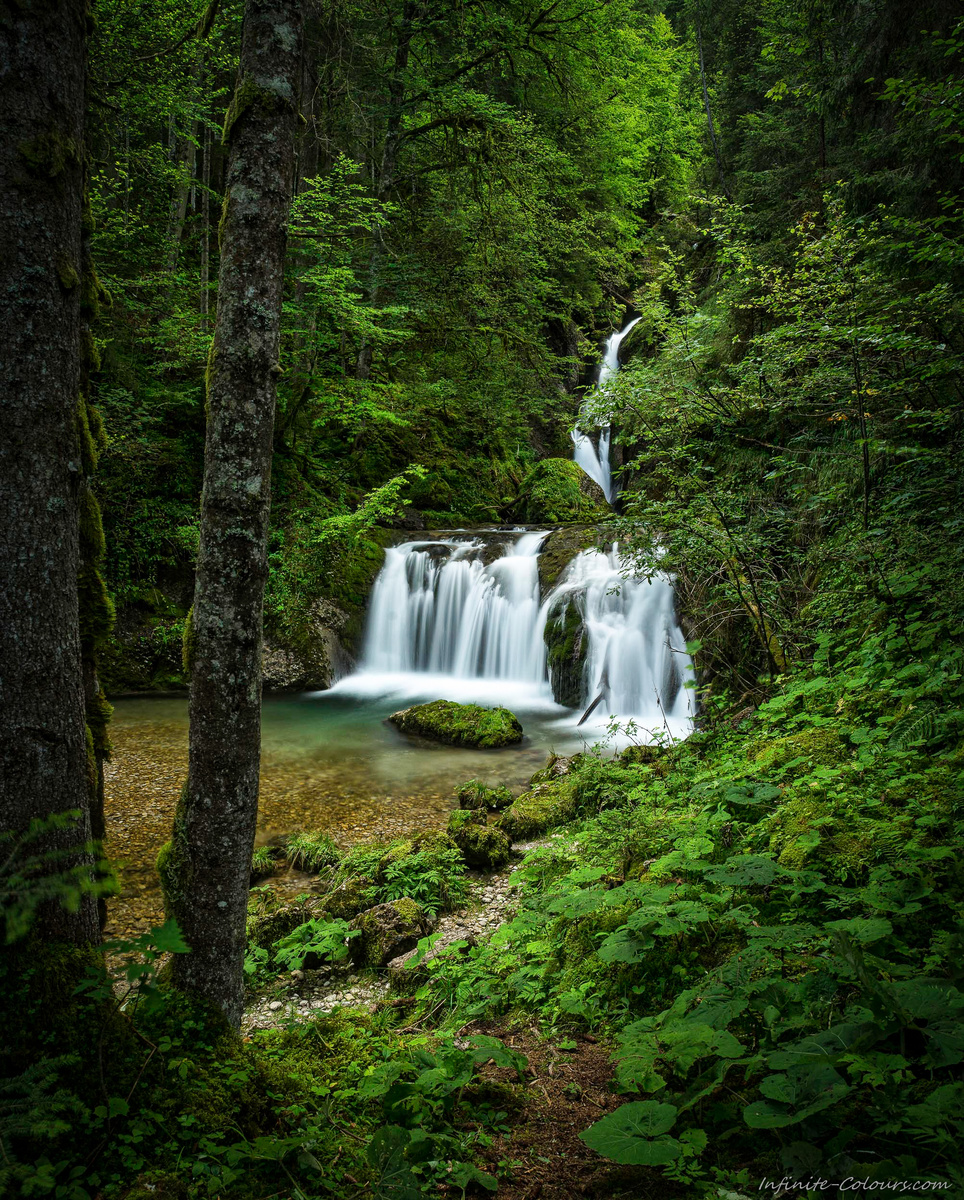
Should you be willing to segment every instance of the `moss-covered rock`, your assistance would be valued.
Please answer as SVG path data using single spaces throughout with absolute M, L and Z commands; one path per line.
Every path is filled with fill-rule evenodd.
M 372 893 L 375 885 L 373 880 L 366 876 L 356 876 L 343 881 L 323 897 L 319 903 L 320 908 L 334 918 L 350 920 L 370 906 Z
M 539 835 L 552 828 L 572 820 L 577 814 L 577 798 L 570 780 L 565 777 L 556 781 L 539 783 L 518 798 L 510 808 L 496 822 L 495 828 L 502 831 L 513 842 L 526 840 Z
M 545 767 L 533 774 L 529 781 L 529 789 L 533 788 L 537 784 L 559 780 L 570 774 L 576 768 L 584 756 L 578 754 L 567 757 L 551 753 Z
M 517 519 L 534 523 L 551 522 L 556 523 L 600 520 L 609 514 L 609 509 L 596 485 L 597 497 L 593 497 L 592 482 L 575 462 L 569 459 L 551 458 L 536 464 L 523 481 L 514 509 Z
M 483 869 L 496 869 L 504 865 L 509 860 L 511 849 L 511 841 L 507 834 L 501 829 L 476 823 L 466 823 L 453 837 L 461 852 L 468 866 Z
M 586 701 L 585 671 L 589 648 L 589 639 L 583 618 L 574 597 L 565 594 L 554 604 L 547 617 L 544 634 L 547 651 L 547 666 L 554 699 L 560 704 L 570 708 L 580 708 Z
M 252 855 L 250 880 L 252 884 L 259 883 L 272 876 L 278 868 L 281 858 L 280 852 L 276 847 L 268 846 L 263 846 L 254 850 Z
M 315 906 L 302 902 L 298 902 L 281 906 L 261 915 L 249 919 L 247 929 L 248 940 L 261 949 L 269 949 L 279 940 L 318 915 Z
M 422 737 L 447 744 L 479 748 L 497 748 L 517 743 L 523 739 L 523 728 L 518 719 L 506 708 L 487 708 L 472 704 L 462 704 L 441 700 L 398 711 L 388 718 L 403 733 Z
M 538 568 L 542 598 L 547 598 L 549 593 L 559 582 L 567 566 L 580 551 L 597 547 L 599 543 L 601 532 L 598 525 L 582 525 L 574 527 L 553 531 L 544 542 L 538 558 Z
M 492 788 L 478 780 L 473 779 L 456 788 L 456 797 L 461 809 L 478 809 L 489 812 L 497 812 L 508 808 L 513 802 L 513 794 L 505 784 Z
M 487 815 L 484 809 L 456 809 L 450 815 L 448 823 L 448 835 L 457 843 L 458 836 L 467 828 L 474 826 L 484 828 L 487 824 Z
M 349 944 L 352 960 L 359 967 L 381 968 L 394 958 L 414 948 L 419 940 L 429 932 L 430 925 L 420 907 L 411 898 L 402 898 L 385 904 L 378 905 L 358 915 L 351 924 L 350 929 L 359 931 L 359 936 L 352 938 Z

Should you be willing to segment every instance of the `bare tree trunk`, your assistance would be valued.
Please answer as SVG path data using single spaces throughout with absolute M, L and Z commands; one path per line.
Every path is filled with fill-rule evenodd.
M 394 183 L 398 150 L 402 132 L 402 116 L 404 108 L 406 77 L 414 29 L 413 24 L 420 7 L 414 0 L 405 0 L 400 23 L 393 71 L 389 86 L 388 106 L 385 137 L 376 186 L 376 197 L 380 202 L 389 199 Z M 378 230 L 373 233 L 369 272 L 369 296 L 375 304 L 380 301 L 380 281 L 383 253 Z M 367 338 L 363 338 L 356 361 L 356 378 L 363 381 L 370 377 L 374 349 Z
M 718 171 L 720 186 L 727 199 L 732 199 L 726 180 L 722 159 L 714 124 L 710 102 L 704 58 L 701 18 L 697 9 L 696 18 L 696 24 L 698 56 L 701 85 L 708 130 Z
M 215 330 L 208 371 L 208 414 L 197 582 L 186 647 L 191 672 L 189 774 L 175 819 L 174 836 L 158 860 L 169 911 L 178 921 L 192 953 L 174 958 L 174 984 L 220 1008 L 235 1028 L 242 1015 L 242 971 L 250 866 L 257 815 L 260 755 L 262 607 L 266 574 L 270 479 L 286 235 L 292 188 L 303 7 L 299 0 L 246 0 L 239 78 L 224 130 L 229 153 Z
M 11 132 L 0 141 L 0 223 L 4 231 L 0 270 L 0 549 L 3 577 L 0 605 L 0 830 L 23 830 L 32 819 L 72 810 L 80 814 L 75 826 L 49 838 L 49 849 L 67 850 L 89 839 L 93 763 L 88 759 L 79 631 L 80 501 L 88 428 L 86 406 L 81 395 L 82 295 L 85 289 L 82 217 L 87 4 L 82 0 L 38 5 L 4 5 L 0 19 L 0 106 Z M 40 935 L 81 944 L 99 941 L 96 903 L 88 895 L 74 914 L 50 904 L 40 916 Z

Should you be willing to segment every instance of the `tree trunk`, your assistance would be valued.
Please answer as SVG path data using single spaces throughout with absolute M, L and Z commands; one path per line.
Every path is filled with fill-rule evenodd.
M 419 7 L 415 0 L 405 0 L 401 16 L 393 71 L 390 79 L 385 137 L 376 185 L 376 198 L 382 203 L 389 198 L 394 184 L 399 144 L 401 140 L 407 70 L 414 30 L 413 26 Z M 368 293 L 373 303 L 377 304 L 382 298 L 380 286 L 383 254 L 379 231 L 373 231 Z M 356 379 L 367 380 L 370 376 L 374 349 L 369 339 L 363 338 L 356 362 Z
M 158 860 L 168 905 L 192 951 L 174 958 L 174 984 L 220 1008 L 234 1027 L 242 1015 L 242 969 L 251 856 L 257 817 L 260 753 L 262 606 L 266 573 L 271 461 L 286 234 L 292 187 L 303 6 L 296 0 L 246 0 L 239 77 L 224 131 L 229 153 L 215 330 L 208 375 L 208 413 L 197 581 L 185 650 L 191 671 L 189 775 L 175 818 L 174 836 Z
M 3 572 L 0 612 L 0 830 L 22 830 L 33 819 L 74 809 L 81 815 L 74 826 L 48 838 L 47 849 L 66 851 L 90 839 L 90 796 L 93 768 L 87 752 L 79 627 L 80 498 L 89 431 L 81 388 L 82 294 L 85 290 L 82 233 L 83 163 L 87 6 L 84 0 L 63 0 L 40 5 L 4 5 L 0 19 L 0 104 L 9 132 L 0 142 L 0 221 L 5 232 L 0 262 L 0 366 L 4 386 L 0 402 L 0 560 Z M 40 914 L 40 936 L 82 944 L 99 940 L 96 903 L 88 895 L 74 914 L 51 903 Z

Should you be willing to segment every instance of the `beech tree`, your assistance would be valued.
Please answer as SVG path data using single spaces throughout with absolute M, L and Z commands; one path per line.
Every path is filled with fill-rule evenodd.
M 168 909 L 178 922 L 192 953 L 174 958 L 175 985 L 210 1001 L 236 1026 L 242 1014 L 242 972 L 249 879 L 259 792 L 263 591 L 267 574 L 267 536 L 286 233 L 293 183 L 297 84 L 300 79 L 303 19 L 299 0 L 246 0 L 239 77 L 225 125 L 228 161 L 215 332 L 209 360 L 207 393 L 208 415 L 195 598 L 184 647 L 191 671 L 189 775 L 175 818 L 174 832 L 159 861 Z
M 0 138 L 0 222 L 4 231 L 0 265 L 0 362 L 4 383 L 0 400 L 0 665 L 0 831 L 20 833 L 35 819 L 75 811 L 79 819 L 48 833 L 39 848 L 50 856 L 51 870 L 79 866 L 74 850 L 91 840 L 91 799 L 97 791 L 96 756 L 85 725 L 78 576 L 89 556 L 82 553 L 81 516 L 83 503 L 85 537 L 98 541 L 99 516 L 84 479 L 96 454 L 85 390 L 84 308 L 95 302 L 96 285 L 88 270 L 83 217 L 83 163 L 87 6 L 84 0 L 61 0 L 44 5 L 4 5 L 0 19 L 0 108 L 15 136 Z M 42 907 L 38 925 L 43 936 L 82 944 L 99 940 L 96 902 L 86 893 L 72 912 L 53 900 Z

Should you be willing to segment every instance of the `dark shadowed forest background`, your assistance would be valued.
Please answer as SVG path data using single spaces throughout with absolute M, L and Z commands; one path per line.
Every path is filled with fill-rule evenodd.
M 952 0 L 333 0 L 92 0 L 0 2 L 3 372 L 0 877 L 6 943 L 0 951 L 0 1195 L 77 1200 L 498 1197 L 513 1200 L 782 1196 L 817 1178 L 851 1189 L 964 1196 L 964 645 L 964 494 L 964 19 Z M 550 703 L 576 717 L 611 686 L 594 678 L 585 598 L 562 592 L 579 555 L 608 554 L 626 590 L 672 579 L 674 619 L 694 668 L 685 737 L 661 710 L 656 730 L 612 718 L 577 747 L 521 713 L 527 741 L 486 725 L 471 749 L 432 750 L 433 782 L 409 786 L 404 728 L 384 752 L 352 723 L 364 702 L 345 692 L 319 735 L 299 694 L 324 691 L 370 661 L 374 589 L 403 543 L 440 564 L 457 529 L 488 569 L 522 528 L 546 532 L 533 571 Z M 282 746 L 303 737 L 342 740 L 322 791 Z M 580 428 L 613 470 L 610 496 L 572 460 Z M 622 330 L 615 373 L 597 388 L 603 351 Z M 262 671 L 266 695 L 258 817 Z

